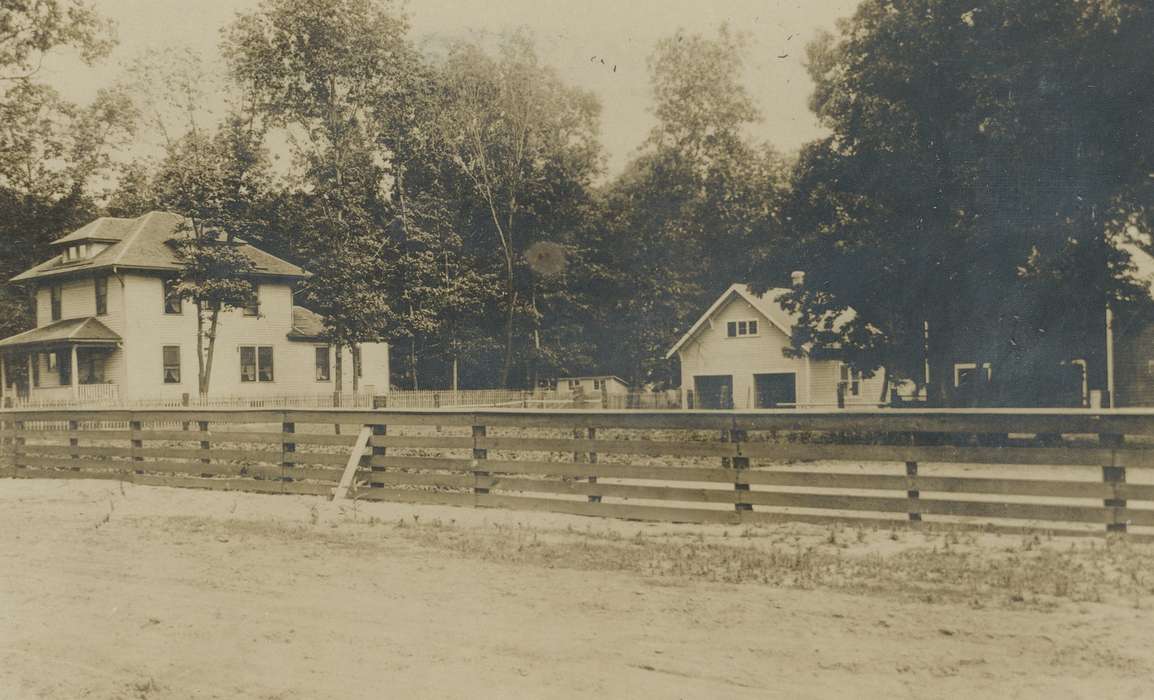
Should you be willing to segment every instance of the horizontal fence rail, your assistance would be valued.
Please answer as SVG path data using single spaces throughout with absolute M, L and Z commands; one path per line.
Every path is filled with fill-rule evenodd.
M 155 485 L 329 496 L 340 483 L 340 494 L 366 500 L 517 509 L 671 522 L 746 524 L 788 521 L 849 523 L 875 527 L 919 526 L 980 527 L 1022 532 L 1043 529 L 1065 534 L 1115 532 L 1154 537 L 1154 411 L 1031 410 L 749 411 L 406 410 L 306 409 L 267 410 L 0 410 L 5 475 L 21 478 L 106 478 Z

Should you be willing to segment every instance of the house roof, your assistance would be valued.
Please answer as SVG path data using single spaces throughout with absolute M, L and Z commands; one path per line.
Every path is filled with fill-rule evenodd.
M 14 282 L 25 281 L 33 279 L 71 275 L 77 272 L 115 267 L 119 268 L 164 271 L 180 270 L 180 263 L 170 242 L 185 236 L 182 226 L 187 220 L 179 215 L 166 212 L 154 211 L 134 219 L 105 217 L 97 219 L 81 228 L 53 242 L 53 246 L 82 241 L 104 241 L 112 244 L 91 258 L 75 261 L 65 261 L 62 256 L 57 256 L 12 278 Z M 252 262 L 256 276 L 301 278 L 308 275 L 303 269 L 241 241 L 240 249 Z
M 120 336 L 94 317 L 82 317 L 84 318 L 65 319 L 0 340 L 0 347 L 38 346 L 68 344 L 108 345 L 121 342 Z
M 702 330 L 711 318 L 733 299 L 740 298 L 744 300 L 773 325 L 788 336 L 792 335 L 792 329 L 799 319 L 799 315 L 786 310 L 777 300 L 791 290 L 784 288 L 771 288 L 761 295 L 755 294 L 748 285 L 738 283 L 730 286 L 706 311 L 666 354 L 665 359 L 670 359 Z M 833 319 L 834 326 L 839 327 L 853 318 L 857 314 L 853 309 L 849 309 Z
M 287 337 L 292 340 L 316 340 L 321 338 L 324 332 L 324 317 L 308 309 L 298 306 L 293 306 L 292 313 L 292 327 Z
M 557 381 L 583 380 L 590 379 L 604 380 L 611 379 L 627 386 L 627 383 L 619 377 L 615 375 L 590 375 L 586 376 L 572 376 L 558 377 Z

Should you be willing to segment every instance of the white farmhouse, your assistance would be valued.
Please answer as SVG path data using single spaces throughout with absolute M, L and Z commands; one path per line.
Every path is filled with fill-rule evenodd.
M 843 406 L 878 406 L 881 389 L 881 376 L 865 379 L 839 361 L 785 356 L 783 349 L 789 346 L 791 331 L 796 319 L 776 301 L 787 289 L 770 289 L 763 295 L 754 294 L 746 284 L 734 284 L 721 295 L 667 354 L 665 358 L 680 357 L 682 405 L 695 408 L 835 408 L 839 406 L 839 384 Z
M 100 218 L 52 243 L 58 255 L 12 279 L 33 286 L 36 300 L 36 328 L 0 341 L 0 388 L 33 399 L 110 403 L 195 397 L 198 391 L 197 329 L 195 307 L 167 293 L 179 265 L 172 242 L 184 234 L 181 216 L 153 211 L 136 219 Z M 305 270 L 247 244 L 237 243 L 254 265 L 252 279 L 257 291 L 251 306 L 221 313 L 209 396 L 258 398 L 267 397 L 329 395 L 335 391 L 335 353 L 320 337 L 324 319 L 293 303 L 293 284 L 307 276 Z M 358 388 L 363 392 L 388 390 L 389 360 L 387 343 L 365 343 L 360 346 L 362 365 Z M 351 391 L 353 368 L 351 352 L 344 350 L 342 391 Z

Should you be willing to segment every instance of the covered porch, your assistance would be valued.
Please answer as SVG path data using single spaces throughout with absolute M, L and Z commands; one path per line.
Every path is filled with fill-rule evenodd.
M 61 321 L 0 340 L 0 388 L 7 404 L 9 398 L 22 402 L 53 404 L 110 404 L 119 401 L 118 387 L 112 380 L 110 372 L 114 357 L 121 349 L 121 337 L 97 319 L 89 317 Z

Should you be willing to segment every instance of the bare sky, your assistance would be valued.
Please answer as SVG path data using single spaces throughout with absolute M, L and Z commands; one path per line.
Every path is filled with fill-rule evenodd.
M 747 83 L 765 118 L 753 134 L 787 152 L 822 133 L 806 104 L 812 87 L 803 66 L 805 44 L 822 28 L 833 29 L 836 19 L 851 14 L 859 0 L 537 0 L 411 0 L 407 5 L 416 41 L 431 43 L 525 26 L 537 35 L 539 53 L 566 81 L 594 92 L 602 101 L 602 139 L 608 158 L 609 175 L 617 175 L 653 124 L 646 61 L 656 41 L 679 30 L 712 34 L 721 22 L 751 34 Z M 96 0 L 97 9 L 117 23 L 120 44 L 111 57 L 96 67 L 85 67 L 70 56 L 53 57 L 41 75 L 72 99 L 84 101 L 120 76 L 121 65 L 151 48 L 187 45 L 209 58 L 216 57 L 220 31 L 237 13 L 256 9 L 259 0 Z

